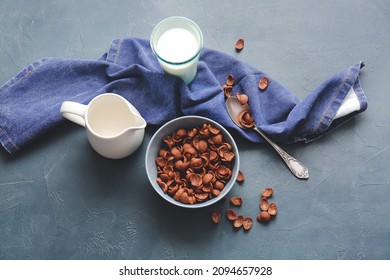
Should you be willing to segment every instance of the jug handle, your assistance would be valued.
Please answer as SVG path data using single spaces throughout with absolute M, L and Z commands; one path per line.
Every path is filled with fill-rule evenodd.
M 86 105 L 71 101 L 65 101 L 61 106 L 60 111 L 61 115 L 65 118 L 79 125 L 84 127 L 86 126 L 85 119 L 85 115 L 87 107 L 87 105 Z

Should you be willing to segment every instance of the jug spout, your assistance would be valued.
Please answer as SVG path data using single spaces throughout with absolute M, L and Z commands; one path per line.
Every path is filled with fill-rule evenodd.
M 138 130 L 145 129 L 145 128 L 147 124 L 146 120 L 142 117 L 138 110 L 130 103 L 128 101 L 124 101 L 126 102 L 128 106 L 129 119 L 128 128 L 125 130 Z
M 145 128 L 147 124 L 145 120 L 139 115 L 138 114 L 134 114 L 133 117 L 133 122 L 129 129 L 134 130 L 138 130 L 143 129 Z

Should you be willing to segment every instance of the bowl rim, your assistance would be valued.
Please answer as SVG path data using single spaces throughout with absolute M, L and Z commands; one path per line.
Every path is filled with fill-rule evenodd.
M 188 115 L 175 118 L 162 125 L 153 135 L 149 141 L 146 149 L 145 160 L 145 167 L 148 179 L 154 190 L 166 201 L 177 206 L 188 208 L 201 208 L 209 206 L 217 202 L 227 195 L 234 185 L 239 171 L 240 166 L 240 162 L 239 151 L 235 141 L 231 134 L 219 123 L 213 120 L 206 117 L 193 115 Z M 159 137 L 163 130 L 177 122 L 187 119 L 195 119 L 201 121 L 205 123 L 210 123 L 220 128 L 223 134 L 224 138 L 227 136 L 228 139 L 225 139 L 227 141 L 232 145 L 232 149 L 235 154 L 235 161 L 233 170 L 232 175 L 230 179 L 225 187 L 219 196 L 201 203 L 189 204 L 185 204 L 175 200 L 170 196 L 166 194 L 161 191 L 161 187 L 155 182 L 154 176 L 158 176 L 152 174 L 151 175 L 152 171 L 149 165 L 150 163 L 149 159 L 151 155 L 151 148 L 153 144 L 157 141 L 157 137 Z M 155 166 L 155 162 L 153 159 L 153 163 Z M 152 155 L 155 157 L 158 155 Z

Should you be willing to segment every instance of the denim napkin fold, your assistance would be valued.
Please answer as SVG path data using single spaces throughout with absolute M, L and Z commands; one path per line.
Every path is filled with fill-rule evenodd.
M 149 41 L 136 38 L 113 39 L 108 51 L 97 60 L 50 58 L 43 58 L 29 65 L 0 88 L 0 142 L 9 153 L 14 153 L 46 131 L 64 121 L 59 112 L 62 102 L 70 100 L 86 104 L 94 97 L 105 92 L 112 92 L 122 95 L 134 105 L 149 124 L 160 125 L 176 117 L 183 115 L 199 115 L 208 117 L 233 130 L 253 142 L 263 142 L 262 138 L 253 131 L 240 129 L 231 120 L 227 112 L 222 88 L 228 74 L 233 74 L 235 81 L 233 92 L 247 93 L 255 122 L 276 142 L 288 143 L 313 140 L 367 108 L 367 101 L 358 79 L 362 63 L 358 63 L 344 70 L 325 81 L 301 101 L 279 83 L 268 76 L 269 84 L 265 91 L 260 91 L 258 87 L 259 80 L 266 74 L 239 60 L 221 52 L 206 48 L 202 51 L 195 80 L 187 86 L 181 79 L 164 74 L 151 50 Z

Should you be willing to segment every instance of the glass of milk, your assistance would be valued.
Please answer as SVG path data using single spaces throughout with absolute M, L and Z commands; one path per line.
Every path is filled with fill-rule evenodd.
M 164 19 L 155 26 L 152 32 L 150 40 L 151 47 L 159 62 L 164 72 L 181 78 L 188 84 L 194 80 L 197 72 L 197 65 L 201 50 L 203 46 L 203 35 L 198 25 L 190 19 L 183 17 L 176 16 Z

